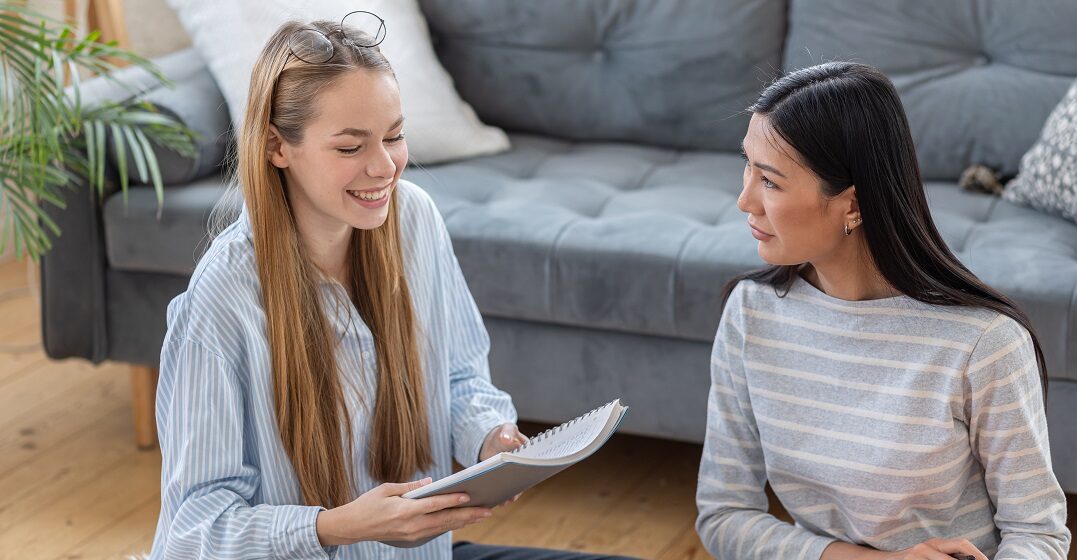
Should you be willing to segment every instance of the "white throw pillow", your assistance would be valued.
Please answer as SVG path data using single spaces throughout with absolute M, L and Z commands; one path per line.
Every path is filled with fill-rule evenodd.
M 412 160 L 424 164 L 464 158 L 503 151 L 509 148 L 508 138 L 502 130 L 482 124 L 470 106 L 461 99 L 453 86 L 451 78 L 437 60 L 426 23 L 416 0 L 168 0 L 222 90 L 237 129 L 242 119 L 252 67 L 266 42 L 280 24 L 290 19 L 305 21 L 323 19 L 339 22 L 344 15 L 355 10 L 366 10 L 378 15 L 386 21 L 386 37 L 380 48 L 393 67 L 399 83 L 408 144 Z

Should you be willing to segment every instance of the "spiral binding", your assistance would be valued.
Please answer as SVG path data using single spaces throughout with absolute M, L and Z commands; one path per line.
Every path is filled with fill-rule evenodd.
M 616 401 L 611 401 L 595 408 L 590 411 L 579 416 L 567 422 L 544 431 L 530 439 L 528 442 L 515 449 L 513 452 L 523 451 L 545 440 L 546 438 L 551 437 L 559 433 L 563 430 L 573 425 L 581 420 L 589 417 L 598 411 L 611 405 Z

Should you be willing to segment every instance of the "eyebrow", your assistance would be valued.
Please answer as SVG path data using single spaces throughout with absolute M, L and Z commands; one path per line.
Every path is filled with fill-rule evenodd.
M 756 162 L 753 162 L 752 165 L 756 167 L 773 173 L 783 178 L 787 178 L 784 174 L 777 169 L 770 165 Z M 741 148 L 741 154 L 745 157 L 746 161 L 748 159 L 742 141 Z
M 332 135 L 333 137 L 347 135 L 363 138 L 372 136 L 374 134 L 368 129 L 359 129 L 348 127 L 350 128 L 345 128 L 338 132 Z M 388 130 L 393 130 L 400 126 L 404 121 L 404 117 L 400 116 L 389 128 Z

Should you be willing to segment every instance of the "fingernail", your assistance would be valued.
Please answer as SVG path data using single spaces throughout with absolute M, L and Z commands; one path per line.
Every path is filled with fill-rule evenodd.
M 461 495 L 458 500 L 460 503 L 464 503 L 468 501 L 469 501 L 469 496 L 465 495 Z
M 487 518 L 491 516 L 493 512 L 487 511 L 482 514 L 483 519 L 484 518 Z

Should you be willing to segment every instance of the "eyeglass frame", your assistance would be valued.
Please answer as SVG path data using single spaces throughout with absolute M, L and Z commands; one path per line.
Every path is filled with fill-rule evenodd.
M 387 32 L 385 20 L 376 14 L 365 10 L 357 10 L 344 14 L 336 30 L 329 33 L 339 33 L 342 38 L 341 43 L 347 46 L 358 48 L 371 48 L 379 46 L 385 39 Z M 291 54 L 301 61 L 310 64 L 321 64 L 331 60 L 335 52 L 335 46 L 326 33 L 316 28 L 306 27 L 297 31 L 289 38 L 287 43 Z M 344 23 L 347 18 L 358 13 L 368 14 L 378 20 L 379 26 L 373 37 L 376 42 L 369 44 L 361 44 L 352 40 L 344 30 Z M 292 44 L 293 38 L 301 33 L 314 33 L 322 37 L 331 48 L 326 59 L 318 62 L 309 61 L 298 54 Z

